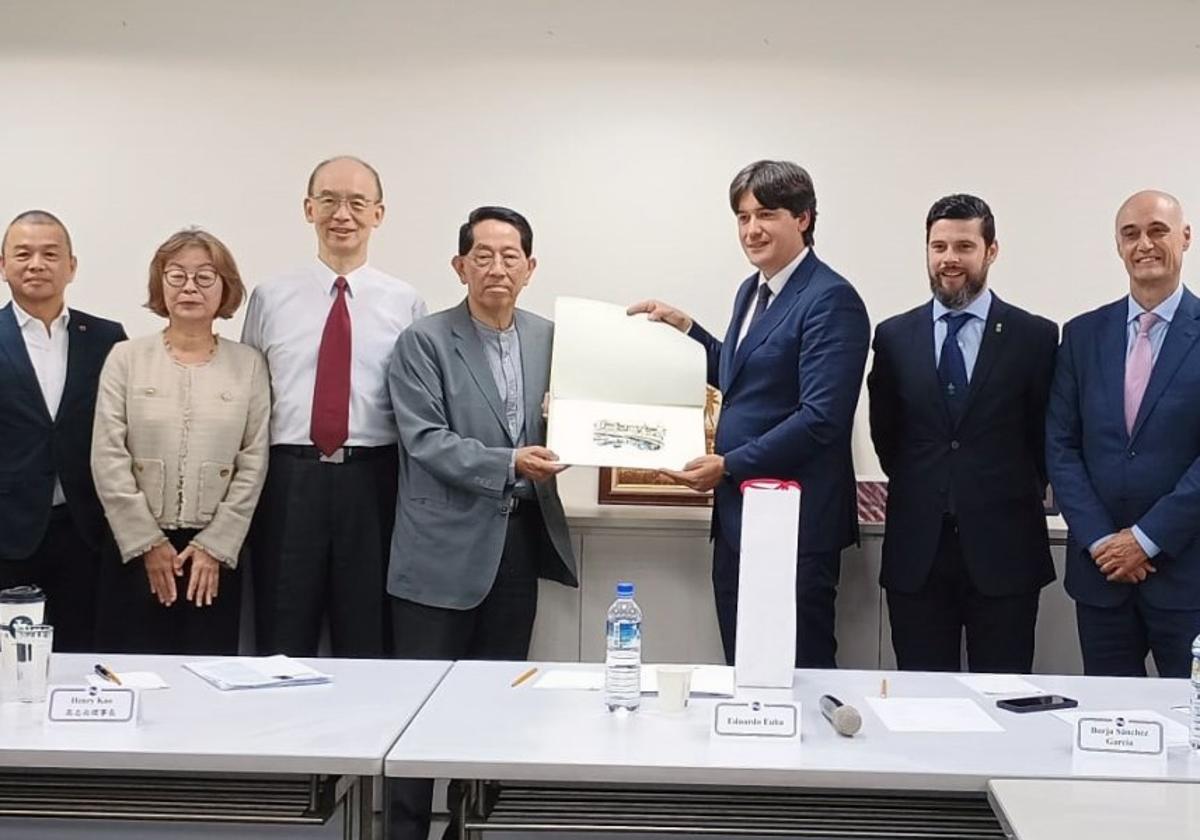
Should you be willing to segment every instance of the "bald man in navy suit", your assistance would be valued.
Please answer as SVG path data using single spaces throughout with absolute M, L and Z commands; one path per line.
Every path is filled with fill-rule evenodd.
M 90 472 L 90 447 L 99 372 L 112 345 L 127 338 L 121 325 L 65 307 L 65 288 L 74 278 L 77 262 L 66 227 L 51 213 L 35 210 L 22 213 L 7 227 L 0 250 L 0 265 L 13 299 L 0 310 L 0 588 L 29 584 L 39 585 L 47 595 L 46 620 L 55 626 L 55 651 L 88 651 L 94 649 L 95 585 L 105 524 Z
M 1129 278 L 1129 294 L 1072 320 L 1064 327 L 1047 418 L 1047 462 L 1054 493 L 1068 525 L 1065 585 L 1074 602 L 1086 674 L 1144 677 L 1147 652 L 1152 654 L 1160 677 L 1187 677 L 1191 671 L 1191 644 L 1200 627 L 1200 413 L 1200 300 L 1181 283 L 1183 255 L 1190 245 L 1192 232 L 1177 198 L 1151 189 L 1134 194 L 1119 207 L 1115 226 L 1116 245 Z

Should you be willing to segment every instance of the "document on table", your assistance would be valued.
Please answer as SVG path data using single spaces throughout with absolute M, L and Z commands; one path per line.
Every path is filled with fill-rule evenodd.
M 626 316 L 625 307 L 584 298 L 560 297 L 556 302 L 548 416 L 548 446 L 566 464 L 643 469 L 681 469 L 688 461 L 705 454 L 706 355 L 702 346 L 668 325 L 648 321 L 644 315 Z
M 604 674 L 602 669 L 575 670 L 560 669 L 544 671 L 533 685 L 537 689 L 598 691 L 604 689 Z M 693 667 L 689 694 L 693 696 L 734 697 L 734 670 L 731 666 L 699 665 Z M 657 694 L 657 665 L 644 665 L 641 674 L 641 694 Z
M 1075 727 L 1080 718 L 1091 717 L 1122 717 L 1135 720 L 1154 721 L 1162 724 L 1164 741 L 1167 747 L 1187 746 L 1189 742 L 1189 731 L 1187 726 L 1156 712 L 1148 710 L 1108 710 L 1100 711 L 1072 709 L 1055 711 L 1053 715 Z
M 331 677 L 287 656 L 278 655 L 266 657 L 239 657 L 183 664 L 185 668 L 221 690 L 236 690 L 321 684 L 332 682 Z
M 131 671 L 129 672 L 120 672 L 116 675 L 121 682 L 120 687 L 144 690 L 153 690 L 169 688 L 169 684 L 158 674 L 153 672 Z M 100 688 L 111 688 L 116 687 L 113 683 L 95 674 L 87 674 L 85 678 L 88 685 Z
M 888 729 L 894 732 L 962 733 L 967 732 L 1004 732 L 1003 727 L 987 714 L 974 700 L 967 698 L 867 698 L 867 703 Z
M 1027 696 L 1043 694 L 1042 690 L 1035 685 L 1017 675 L 1001 674 L 971 674 L 956 676 L 957 680 L 975 692 L 989 696 L 1013 696 L 1018 695 Z

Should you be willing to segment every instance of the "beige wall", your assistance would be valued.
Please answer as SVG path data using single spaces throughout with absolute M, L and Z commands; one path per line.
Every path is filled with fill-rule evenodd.
M 390 208 L 375 243 L 372 262 L 415 283 L 435 309 L 455 302 L 461 292 L 448 266 L 459 221 L 477 203 L 507 203 L 531 216 L 540 266 L 524 303 L 547 315 L 560 292 L 624 302 L 652 294 L 682 305 L 713 329 L 723 329 L 736 283 L 747 274 L 724 193 L 738 167 L 758 157 L 790 157 L 811 168 L 819 195 L 818 251 L 858 286 L 875 321 L 924 299 L 923 216 L 932 199 L 951 191 L 973 191 L 987 198 L 997 213 L 1002 252 L 990 278 L 999 295 L 1059 320 L 1121 294 L 1124 278 L 1111 239 L 1111 215 L 1124 195 L 1146 185 L 1174 190 L 1188 207 L 1200 208 L 1200 107 L 1200 4 L 1183 0 L 1029 2 L 713 0 L 317 3 L 304 0 L 230 2 L 0 0 L 0 217 L 36 205 L 60 213 L 72 228 L 81 261 L 72 303 L 123 320 L 133 335 L 154 329 L 156 319 L 140 308 L 149 256 L 165 235 L 185 224 L 203 224 L 230 243 L 250 283 L 312 257 L 315 243 L 299 212 L 305 177 L 315 160 L 339 151 L 361 154 L 382 170 Z M 877 470 L 861 422 L 857 431 L 860 472 Z

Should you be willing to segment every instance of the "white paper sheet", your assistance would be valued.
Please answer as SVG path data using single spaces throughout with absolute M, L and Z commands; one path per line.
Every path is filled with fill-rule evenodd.
M 597 691 L 602 690 L 604 686 L 604 675 L 602 671 L 588 670 L 549 670 L 541 673 L 533 684 L 532 688 L 552 690 L 574 690 Z
M 1187 746 L 1189 742 L 1189 731 L 1187 726 L 1156 712 L 1148 710 L 1108 710 L 1100 711 L 1072 709 L 1054 711 L 1053 715 L 1075 727 L 1079 719 L 1085 717 L 1111 717 L 1118 716 L 1140 720 L 1156 721 L 1162 724 L 1165 743 L 1167 747 Z
M 332 678 L 328 675 L 318 671 L 299 661 L 283 655 L 265 657 L 238 657 L 187 663 L 182 666 L 221 690 L 236 690 L 321 684 L 331 682 Z
M 1040 688 L 1018 675 L 1000 674 L 970 674 L 957 676 L 957 680 L 972 690 L 987 696 L 1026 696 L 1039 695 L 1044 693 Z
M 548 417 L 548 446 L 563 462 L 579 466 L 603 466 L 639 469 L 681 469 L 691 460 L 705 453 L 703 408 L 559 399 L 552 397 Z
M 168 684 L 159 674 L 152 672 L 120 672 L 116 675 L 121 681 L 121 687 L 145 690 L 155 690 L 169 688 Z M 114 687 L 114 684 L 95 674 L 87 674 L 86 679 L 88 685 L 101 688 Z
M 534 688 L 550 690 L 570 690 L 599 691 L 604 689 L 604 670 L 574 670 L 558 669 L 542 672 L 533 684 Z M 698 665 L 693 667 L 690 690 L 691 696 L 734 697 L 734 670 L 730 666 Z M 643 664 L 641 676 L 641 694 L 657 694 L 657 664 Z
M 706 357 L 701 345 L 666 324 L 649 322 L 644 315 L 628 317 L 623 306 L 579 298 L 563 297 L 556 300 L 554 345 L 551 371 L 547 445 L 566 464 L 653 469 L 680 469 L 691 459 L 704 454 L 703 412 L 706 395 Z
M 888 729 L 894 732 L 962 733 L 967 732 L 1004 732 L 1003 727 L 992 718 L 973 700 L 965 698 L 866 698 L 867 703 Z

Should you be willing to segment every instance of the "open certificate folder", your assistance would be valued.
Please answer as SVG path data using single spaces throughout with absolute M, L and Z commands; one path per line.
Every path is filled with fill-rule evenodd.
M 185 668 L 221 690 L 238 690 L 331 683 L 331 677 L 287 656 L 276 655 L 267 657 L 239 657 L 184 664 Z
M 666 324 L 648 321 L 645 315 L 627 316 L 622 306 L 581 298 L 559 297 L 555 306 L 555 329 L 551 371 L 547 445 L 565 464 L 643 469 L 681 469 L 688 461 L 705 454 L 704 411 L 706 396 L 706 356 L 703 346 Z

